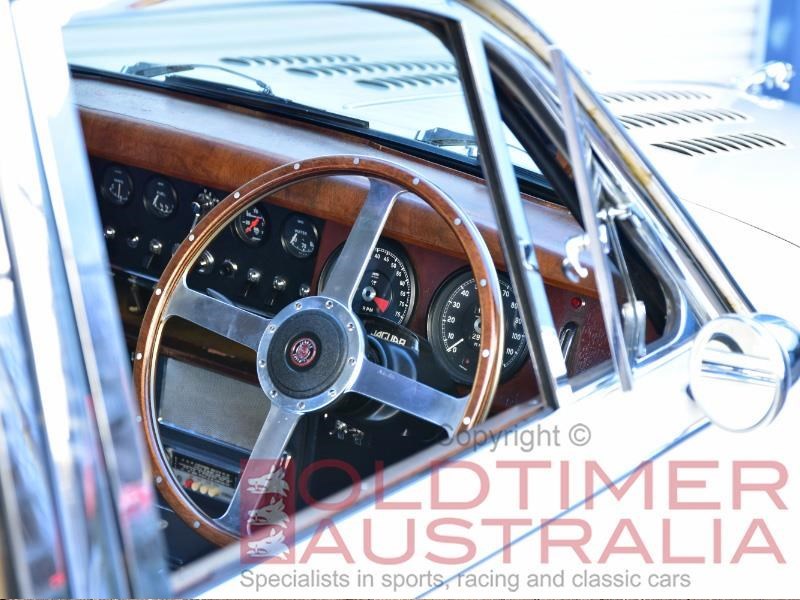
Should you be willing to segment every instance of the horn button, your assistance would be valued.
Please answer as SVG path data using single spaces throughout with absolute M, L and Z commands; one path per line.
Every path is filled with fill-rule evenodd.
M 318 296 L 304 299 L 288 306 L 275 316 L 262 337 L 257 353 L 259 382 L 270 400 L 293 412 L 310 412 L 328 404 L 345 392 L 352 383 L 361 365 L 364 343 L 362 334 L 351 311 L 335 300 Z

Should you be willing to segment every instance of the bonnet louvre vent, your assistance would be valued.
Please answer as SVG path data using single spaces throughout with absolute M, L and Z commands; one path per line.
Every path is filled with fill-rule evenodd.
M 646 90 L 644 91 L 630 91 L 605 93 L 599 95 L 608 103 L 628 103 L 643 102 L 685 100 L 704 100 L 711 99 L 710 95 L 704 92 L 691 90 Z
M 696 138 L 691 138 L 654 143 L 653 146 L 688 156 L 712 154 L 734 151 L 763 149 L 786 146 L 786 143 L 776 138 L 756 133 L 742 133 Z
M 286 72 L 293 74 L 314 77 L 345 75 L 366 75 L 389 76 L 422 75 L 448 73 L 455 73 L 455 65 L 450 61 L 388 61 L 384 62 L 356 62 L 344 64 L 316 65 L 286 68 Z
M 359 62 L 361 60 L 359 56 L 350 54 L 310 54 L 306 55 L 280 55 L 258 56 L 223 57 L 219 61 L 227 64 L 239 66 L 267 65 L 282 66 L 330 65 L 333 64 L 346 64 Z
M 638 128 L 701 123 L 718 122 L 747 121 L 747 117 L 739 112 L 726 109 L 691 109 L 687 110 L 681 110 L 658 112 L 629 114 L 618 116 L 619 120 L 628 128 Z
M 454 73 L 440 73 L 436 74 L 402 75 L 355 80 L 356 84 L 374 89 L 393 90 L 435 86 L 458 83 L 459 79 L 458 75 Z

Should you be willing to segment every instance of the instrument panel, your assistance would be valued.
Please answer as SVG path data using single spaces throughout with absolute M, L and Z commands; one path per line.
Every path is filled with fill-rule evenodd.
M 475 279 L 465 262 L 381 237 L 373 251 L 353 301 L 353 310 L 363 318 L 369 334 L 384 341 L 414 340 L 414 344 L 400 344 L 404 348 L 425 346 L 423 353 L 432 359 L 424 368 L 434 386 L 470 385 L 474 378 L 480 342 L 480 310 Z M 321 292 L 347 238 L 348 228 L 262 201 L 244 209 L 204 252 L 186 281 L 192 288 L 271 316 L 295 299 Z M 103 226 L 112 268 L 137 281 L 155 283 L 173 252 L 204 215 L 227 193 L 137 168 L 91 158 Z M 505 342 L 501 381 L 509 381 L 528 360 L 527 345 L 512 286 L 506 274 L 498 274 L 505 322 Z M 570 297 L 570 308 L 557 300 L 565 327 L 575 334 L 575 321 L 582 321 L 584 298 Z M 559 297 L 570 293 L 552 289 Z
M 311 293 L 315 261 L 324 224 L 322 220 L 261 201 L 243 211 L 224 234 L 220 235 L 205 251 L 187 280 L 190 287 L 245 306 L 267 315 L 275 314 L 288 303 Z M 200 219 L 224 197 L 227 193 L 129 166 L 124 166 L 94 158 L 90 161 L 98 193 L 100 214 L 112 269 L 144 282 L 157 280 L 174 251 Z

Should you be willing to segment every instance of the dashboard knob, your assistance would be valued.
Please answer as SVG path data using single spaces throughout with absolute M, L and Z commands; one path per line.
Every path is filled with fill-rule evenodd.
M 149 241 L 148 248 L 149 252 L 154 255 L 160 255 L 163 249 L 163 245 L 161 241 L 155 238 L 154 238 Z
M 255 284 L 259 283 L 262 277 L 262 274 L 260 270 L 253 268 L 249 268 L 247 272 L 247 281 L 250 283 Z
M 232 278 L 235 276 L 238 270 L 238 266 L 235 262 L 230 259 L 225 259 L 222 264 L 221 271 L 222 275 Z
M 310 285 L 306 283 L 304 283 L 299 286 L 298 292 L 300 297 L 306 297 L 310 294 L 311 290 Z
M 272 287 L 277 291 L 284 291 L 287 286 L 287 281 L 285 277 L 281 275 L 277 275 L 273 278 Z
M 138 235 L 134 234 L 130 236 L 129 236 L 126 241 L 127 245 L 131 248 L 134 249 L 138 247 L 140 242 L 140 238 Z
M 204 251 L 198 261 L 198 265 L 197 272 L 203 274 L 210 274 L 213 270 L 215 260 L 212 254 L 208 251 Z
M 114 227 L 110 226 L 106 226 L 104 229 L 104 238 L 108 240 L 112 240 L 115 239 L 116 235 L 116 231 Z

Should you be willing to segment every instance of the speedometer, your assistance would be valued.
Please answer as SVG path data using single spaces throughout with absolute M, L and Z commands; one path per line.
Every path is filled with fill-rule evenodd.
M 352 307 L 355 312 L 365 315 L 382 317 L 402 325 L 407 324 L 413 310 L 416 294 L 416 283 L 414 273 L 408 258 L 400 246 L 387 240 L 380 240 L 374 249 L 353 301 Z M 323 290 L 332 266 L 341 251 L 341 247 L 332 255 L 321 274 L 319 290 Z
M 466 384 L 471 384 L 475 375 L 481 339 L 481 318 L 476 281 L 470 270 L 458 273 L 445 282 L 437 292 L 428 317 L 428 336 L 435 355 L 453 380 Z M 499 278 L 505 323 L 505 342 L 501 377 L 507 378 L 517 371 L 527 355 L 527 344 L 515 297 L 509 280 L 502 274 Z

